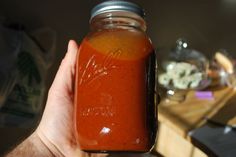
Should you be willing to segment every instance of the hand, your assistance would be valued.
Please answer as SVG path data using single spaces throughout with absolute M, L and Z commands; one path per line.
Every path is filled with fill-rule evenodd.
M 39 137 L 42 142 L 53 154 L 54 156 L 77 157 L 87 155 L 81 152 L 75 140 L 74 129 L 74 121 L 73 116 L 74 112 L 73 99 L 74 93 L 74 89 L 73 83 L 74 85 L 75 72 L 76 58 L 78 54 L 78 47 L 75 41 L 70 41 L 68 47 L 66 55 L 61 64 L 51 87 L 48 94 L 48 97 L 44 113 L 41 121 L 39 125 L 34 134 Z M 93 155 L 96 156 L 106 156 L 104 155 Z

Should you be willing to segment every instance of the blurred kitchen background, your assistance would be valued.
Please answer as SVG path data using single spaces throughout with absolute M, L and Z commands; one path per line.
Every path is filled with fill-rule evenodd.
M 18 143 L 32 132 L 40 118 L 41 112 L 44 106 L 45 99 L 45 95 L 54 77 L 60 63 L 65 54 L 67 44 L 69 39 L 74 39 L 79 43 L 89 30 L 89 22 L 91 8 L 102 0 L 20 0 L 0 0 L 0 22 L 9 28 L 22 31 L 24 35 L 19 39 L 24 39 L 25 48 L 29 55 L 34 58 L 38 57 L 35 53 L 51 53 L 45 57 L 40 56 L 45 62 L 43 66 L 48 72 L 39 72 L 41 77 L 45 77 L 45 79 L 35 79 L 41 83 L 38 89 L 42 87 L 44 91 L 38 90 L 42 95 L 36 95 L 35 100 L 39 97 L 42 100 L 39 107 L 34 108 L 26 114 L 15 111 L 8 108 L 0 112 L 0 155 Z M 160 57 L 174 47 L 178 38 L 183 37 L 189 42 L 189 47 L 198 50 L 210 58 L 218 50 L 223 48 L 230 52 L 231 56 L 236 57 L 236 0 L 180 0 L 176 1 L 166 0 L 131 0 L 141 5 L 146 10 L 147 16 L 146 20 L 148 25 L 148 33 L 152 40 L 157 50 L 158 57 Z M 26 119 L 22 119 L 18 121 L 14 122 L 18 117 L 22 118 L 26 115 Z

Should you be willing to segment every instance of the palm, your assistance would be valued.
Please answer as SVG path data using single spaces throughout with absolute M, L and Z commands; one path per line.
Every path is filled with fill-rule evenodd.
M 75 72 L 75 68 L 76 58 L 78 48 L 75 42 L 71 41 L 68 47 L 68 51 L 66 56 L 61 65 L 58 71 L 54 81 L 50 89 L 46 106 L 43 116 L 37 131 L 39 135 L 45 143 L 49 143 L 53 150 L 56 151 L 57 155 L 62 156 L 68 156 L 72 157 L 81 156 L 78 145 L 76 143 L 74 134 L 73 109 L 73 84 Z

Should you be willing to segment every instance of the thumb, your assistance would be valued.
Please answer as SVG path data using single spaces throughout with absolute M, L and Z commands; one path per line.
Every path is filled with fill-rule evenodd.
M 49 94 L 53 92 L 53 94 L 59 93 L 58 94 L 63 93 L 64 94 L 66 93 L 71 95 L 73 92 L 73 84 L 75 72 L 76 59 L 78 51 L 78 47 L 75 41 L 74 40 L 70 40 L 68 44 L 68 49 L 66 55 L 62 61 L 58 71 L 51 87 L 49 91 Z

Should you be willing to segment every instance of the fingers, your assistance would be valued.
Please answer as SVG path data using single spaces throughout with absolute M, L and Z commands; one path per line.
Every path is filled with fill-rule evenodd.
M 109 155 L 107 154 L 95 154 L 91 155 L 91 157 L 107 157 Z
M 78 51 L 78 47 L 75 41 L 74 40 L 70 40 L 68 45 L 68 49 L 66 55 L 62 61 L 58 71 L 51 87 L 50 92 L 52 91 L 56 91 L 64 93 L 69 92 L 73 92 L 73 84 L 75 72 L 76 59 Z
M 81 157 L 107 157 L 108 155 L 109 154 L 98 153 L 100 154 L 94 153 L 88 153 L 82 152 Z

